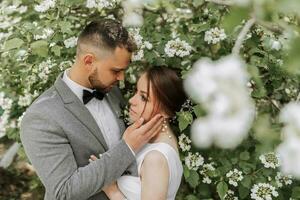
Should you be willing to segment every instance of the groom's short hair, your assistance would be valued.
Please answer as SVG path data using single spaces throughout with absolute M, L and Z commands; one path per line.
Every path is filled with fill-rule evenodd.
M 100 19 L 102 20 L 94 21 L 90 22 L 79 35 L 77 43 L 77 54 L 79 54 L 82 50 L 81 46 L 86 45 L 90 45 L 99 49 L 103 51 L 107 51 L 112 52 L 114 51 L 116 47 L 124 48 L 131 53 L 135 51 L 137 47 L 133 39 L 129 34 L 127 30 L 123 27 L 121 23 L 116 20 L 110 19 Z

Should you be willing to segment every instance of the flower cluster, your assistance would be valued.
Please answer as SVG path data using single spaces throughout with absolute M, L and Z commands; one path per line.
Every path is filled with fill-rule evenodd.
M 2 113 L 2 115 L 0 115 L 0 134 L 0 138 L 4 136 L 5 134 L 5 130 L 8 123 L 8 119 L 9 119 L 10 112 L 12 105 L 12 100 L 9 98 L 5 97 L 5 94 L 2 92 L 0 92 L 0 114 Z
M 204 161 L 204 158 L 197 152 L 193 154 L 194 153 L 189 152 L 187 156 L 185 157 L 184 162 L 185 160 L 185 165 L 191 170 L 198 170 L 201 165 L 203 165 Z
M 279 167 L 279 159 L 278 155 L 274 154 L 276 153 L 271 152 L 266 154 L 260 155 L 259 159 L 260 159 L 265 168 L 271 168 L 276 169 L 274 168 Z
M 38 12 L 42 12 L 42 13 L 47 11 L 51 8 L 54 8 L 56 3 L 56 0 L 46 0 L 42 1 L 39 5 L 35 5 L 34 9 Z
M 277 186 L 280 188 L 284 186 L 291 185 L 293 181 L 292 180 L 292 176 L 290 175 L 284 176 L 286 175 L 282 175 L 282 173 L 278 172 L 277 173 L 277 174 L 275 178 Z
M 35 98 L 40 94 L 36 91 L 32 94 L 30 91 L 26 90 L 24 90 L 23 95 L 19 96 L 18 105 L 21 107 L 25 107 L 29 106 L 32 102 L 34 98 Z
M 281 109 L 279 118 L 285 125 L 283 129 L 283 142 L 277 147 L 277 152 L 280 158 L 281 166 L 281 170 L 284 175 L 290 175 L 297 178 L 300 178 L 300 153 L 299 155 L 300 149 L 300 113 L 299 115 L 300 109 L 300 104 L 296 102 L 291 102 Z
M 55 65 L 56 67 L 56 63 L 55 63 L 49 59 L 47 59 L 47 60 L 40 63 L 37 68 L 32 71 L 37 74 L 40 79 L 44 82 L 47 82 L 48 81 L 48 77 L 51 72 L 51 70 Z
M 142 13 L 143 5 L 142 1 L 132 0 L 125 0 L 127 1 L 123 1 L 122 5 L 124 10 L 123 23 L 124 26 L 129 27 L 138 27 L 142 26 L 143 22 L 143 18 Z
M 185 41 L 178 38 L 174 39 L 176 40 L 171 40 L 166 43 L 164 50 L 165 52 L 168 57 L 173 57 L 175 56 L 182 57 L 190 55 L 191 51 L 192 51 L 192 47 Z
M 77 44 L 77 42 L 78 38 L 73 36 L 74 37 L 71 37 L 65 40 L 64 43 L 65 47 L 68 48 L 72 48 L 76 46 Z
M 208 184 L 210 184 L 212 181 L 210 177 L 212 172 L 215 171 L 215 167 L 212 165 L 215 163 L 205 163 L 207 164 L 203 164 L 202 169 L 201 168 L 200 173 L 203 177 L 202 182 Z
M 183 152 L 188 151 L 191 149 L 191 141 L 189 137 L 184 134 L 181 134 L 178 139 L 179 139 L 178 143 L 180 148 Z
M 21 3 L 17 1 L 12 3 L 14 3 L 15 4 L 10 4 L 13 2 L 4 0 L 0 2 L 0 41 L 3 40 L 4 40 L 10 36 L 13 32 L 12 31 L 14 25 L 21 21 L 22 18 L 18 16 L 14 17 L 13 14 L 17 13 L 20 14 L 24 13 L 28 10 L 27 6 L 24 6 L 20 4 Z M 0 44 L 0 47 L 2 47 L 2 44 Z M 3 33 L 2 31 L 1 29 L 3 29 Z
M 228 190 L 224 197 L 224 200 L 238 200 L 238 196 L 237 198 L 232 190 Z
M 100 9 L 109 8 L 113 8 L 120 2 L 117 0 L 87 0 L 86 5 L 87 8 L 95 8 Z
M 238 186 L 238 182 L 242 180 L 243 180 L 243 178 L 242 171 L 240 171 L 237 169 L 232 169 L 234 170 L 230 170 L 226 175 L 226 176 L 229 180 L 229 184 L 230 184 L 236 187 Z
M 205 35 L 204 40 L 209 44 L 216 44 L 223 40 L 225 40 L 227 37 L 224 31 L 224 29 L 220 29 L 216 27 L 214 28 L 213 28 L 205 32 Z
M 214 143 L 216 145 L 222 148 L 233 148 L 240 144 L 247 135 L 253 121 L 255 109 L 247 88 L 248 76 L 245 70 L 244 63 L 238 58 L 234 56 L 229 56 L 215 62 L 207 59 L 202 59 L 196 62 L 193 68 L 188 74 L 184 82 L 184 88 L 188 95 L 197 102 L 202 104 L 207 111 L 207 116 L 196 119 L 192 125 L 192 136 L 191 138 L 198 147 L 206 148 Z
M 34 35 L 34 39 L 36 40 L 45 39 L 49 38 L 54 32 L 51 28 L 46 28 L 44 29 L 43 29 L 42 33 L 39 35 Z
M 253 186 L 251 190 L 251 198 L 255 200 L 272 200 L 272 196 L 275 197 L 279 196 L 278 195 L 278 193 L 273 186 L 267 183 L 258 183 Z
M 138 50 L 132 54 L 132 61 L 138 61 L 143 60 L 144 56 L 144 50 L 145 48 L 149 50 L 150 50 L 154 47 L 153 46 L 149 41 L 145 41 L 141 35 L 140 34 L 140 28 L 131 28 L 130 27 L 129 32 L 131 36 L 134 40 L 138 48 Z

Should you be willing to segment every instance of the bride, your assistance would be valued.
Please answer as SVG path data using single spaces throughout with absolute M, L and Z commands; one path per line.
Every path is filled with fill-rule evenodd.
M 174 200 L 181 181 L 183 170 L 178 151 L 177 139 L 169 124 L 168 119 L 172 118 L 181 107 L 185 100 L 185 96 L 182 85 L 182 80 L 178 77 L 174 71 L 166 67 L 152 67 L 145 71 L 138 80 L 136 94 L 129 100 L 130 108 L 130 118 L 133 122 L 142 117 L 147 121 L 157 114 L 162 114 L 165 118 L 161 132 L 140 150 L 136 155 L 139 177 L 130 176 L 126 175 L 121 177 L 114 183 L 102 189 L 111 200 L 119 200 L 123 199 L 134 200 Z M 92 161 L 98 158 L 91 156 Z

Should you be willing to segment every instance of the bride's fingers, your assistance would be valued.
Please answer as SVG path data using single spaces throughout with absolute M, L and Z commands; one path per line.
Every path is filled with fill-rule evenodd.
M 94 161 L 98 159 L 97 158 L 95 155 L 91 155 L 90 158 L 93 162 Z

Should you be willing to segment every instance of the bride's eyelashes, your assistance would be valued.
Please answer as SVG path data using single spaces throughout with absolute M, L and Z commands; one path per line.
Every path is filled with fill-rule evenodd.
M 140 96 L 142 101 L 145 102 L 149 101 L 148 100 L 148 99 L 145 95 L 141 94 Z

